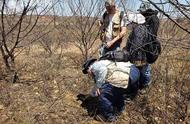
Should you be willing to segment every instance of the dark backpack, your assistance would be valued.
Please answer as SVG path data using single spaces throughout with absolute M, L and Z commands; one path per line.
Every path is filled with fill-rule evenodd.
M 146 56 L 146 60 L 149 64 L 153 64 L 158 58 L 161 52 L 161 45 L 159 41 L 158 41 L 156 37 L 154 37 L 151 33 L 150 35 L 150 31 L 148 35 L 149 39 L 147 45 L 145 46 Z

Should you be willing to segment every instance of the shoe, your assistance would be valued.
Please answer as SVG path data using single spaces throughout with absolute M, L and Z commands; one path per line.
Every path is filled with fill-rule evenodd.
M 125 104 L 128 104 L 132 102 L 132 99 L 130 98 L 125 98 Z
M 136 91 L 134 92 L 130 92 L 132 93 L 126 94 L 124 95 L 125 101 L 131 101 L 135 99 L 136 97 L 138 92 Z
M 149 86 L 148 86 L 144 87 L 144 88 L 139 90 L 139 94 L 142 95 L 144 95 L 148 93 L 149 92 L 148 88 L 149 90 Z
M 106 119 L 103 115 L 99 114 L 97 115 L 93 118 L 97 121 L 105 122 L 106 120 Z
M 111 116 L 107 118 L 106 122 L 115 122 L 116 121 L 116 117 L 115 116 Z
M 140 83 L 139 86 L 140 91 L 141 90 L 146 88 L 149 87 L 152 82 L 152 80 L 147 83 Z
M 120 116 L 121 115 L 123 111 L 116 111 L 114 115 L 116 116 Z
M 141 89 L 140 91 L 139 89 L 139 94 L 142 95 L 146 94 L 146 90 L 145 89 Z

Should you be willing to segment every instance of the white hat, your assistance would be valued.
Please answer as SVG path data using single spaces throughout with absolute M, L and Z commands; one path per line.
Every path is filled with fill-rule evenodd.
M 147 9 L 151 9 L 151 6 L 149 2 L 147 1 L 142 1 L 142 2 L 138 10 L 137 11 L 143 12 L 147 10 Z
M 128 19 L 129 23 L 130 23 L 134 22 L 138 24 L 142 24 L 145 23 L 145 17 L 139 13 L 129 13 L 128 15 Z

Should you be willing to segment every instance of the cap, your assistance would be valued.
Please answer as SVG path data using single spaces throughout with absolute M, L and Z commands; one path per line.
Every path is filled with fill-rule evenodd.
M 98 59 L 90 58 L 88 59 L 84 62 L 84 63 L 82 67 L 82 72 L 85 74 L 87 74 L 87 71 L 92 63 L 96 61 Z
M 140 11 L 140 12 L 145 18 L 150 16 L 153 15 L 157 15 L 158 13 L 158 11 L 156 10 L 150 9 L 148 9 L 144 11 Z
M 148 9 L 150 9 L 150 3 L 149 2 L 143 1 L 140 6 L 138 10 L 137 11 L 143 12 L 147 10 Z
M 105 6 L 115 6 L 115 0 L 106 0 L 105 2 Z

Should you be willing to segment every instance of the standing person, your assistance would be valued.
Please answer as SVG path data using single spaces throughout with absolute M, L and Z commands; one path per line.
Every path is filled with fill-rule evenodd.
M 95 86 L 92 91 L 92 96 L 97 96 L 99 100 L 98 107 L 98 113 L 106 119 L 106 121 L 107 121 L 111 122 L 116 121 L 116 115 L 117 113 L 121 113 L 124 109 L 124 99 L 125 101 L 124 95 L 129 84 L 129 80 L 132 83 L 136 83 L 139 77 L 139 72 L 137 68 L 132 64 L 129 62 L 115 62 L 108 60 L 102 60 L 98 61 L 95 59 L 89 59 L 83 64 L 83 68 L 82 72 L 85 74 L 88 74 L 93 77 L 93 78 L 95 82 Z
M 156 60 L 158 56 L 157 55 L 153 55 L 146 51 L 155 52 L 156 54 L 160 54 L 161 48 L 160 50 L 160 46 L 156 47 L 157 49 L 158 47 L 158 51 L 153 50 L 149 50 L 147 45 L 152 45 L 151 42 L 155 41 L 157 37 L 157 34 L 159 26 L 159 19 L 157 15 L 158 13 L 158 11 L 151 9 L 150 8 L 150 4 L 145 2 L 144 4 L 143 2 L 138 10 L 145 18 L 145 23 L 141 25 L 138 25 L 138 26 L 134 24 L 133 30 L 127 41 L 126 46 L 126 50 L 131 53 L 131 62 L 134 63 L 139 70 L 140 71 L 139 88 L 141 89 L 146 87 L 150 85 L 151 83 L 151 65 L 155 59 L 156 56 Z
M 119 50 L 120 49 L 120 45 L 123 37 L 126 33 L 127 27 L 126 29 L 127 23 L 127 18 L 125 13 L 123 12 L 125 11 L 120 11 L 116 9 L 115 1 L 113 0 L 106 0 L 105 2 L 105 6 L 106 10 L 103 15 L 101 20 L 100 21 L 100 38 L 102 42 L 102 46 L 101 44 L 99 51 L 100 57 L 104 55 L 106 52 L 111 51 Z
M 134 64 L 138 68 L 140 72 L 139 87 L 141 89 L 149 85 L 150 81 L 150 75 L 151 77 L 150 70 L 150 65 L 146 60 L 146 53 L 144 49 L 146 42 L 147 38 L 148 40 L 148 36 L 147 32 L 148 32 L 147 28 L 143 25 L 145 21 L 145 20 L 141 22 L 135 22 L 135 20 L 131 22 L 130 27 L 132 31 L 129 36 L 127 40 L 126 45 L 124 49 L 129 53 L 130 53 L 130 62 Z

